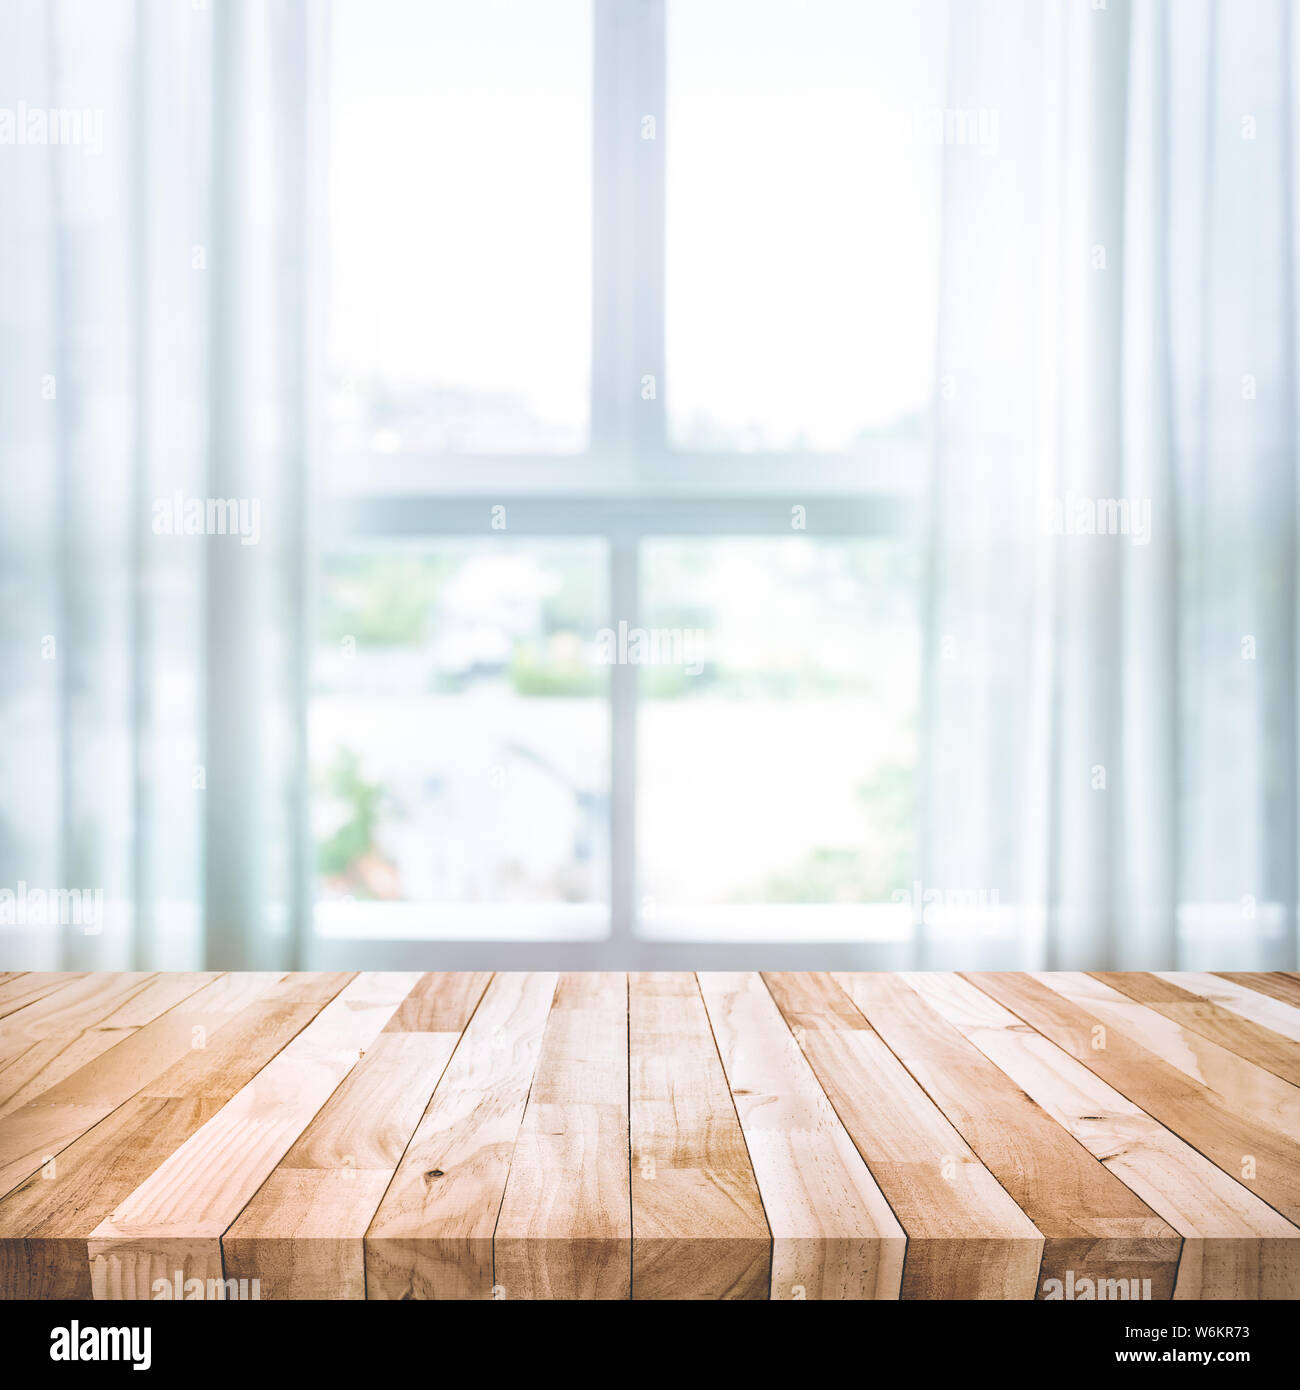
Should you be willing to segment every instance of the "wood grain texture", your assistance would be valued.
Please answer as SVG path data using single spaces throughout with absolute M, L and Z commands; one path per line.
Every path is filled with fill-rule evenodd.
M 1243 984 L 1236 979 L 1205 972 L 1159 972 L 1159 977 L 1184 989 L 1198 997 L 1283 1036 L 1300 1044 L 1300 1010 L 1264 992 Z
M 1089 1279 L 1100 1297 L 1300 1298 L 1300 1038 L 1289 974 L 602 974 L 0 975 L 0 1063 L 15 1084 L 0 1100 L 0 1296 L 14 1298 L 690 1299 L 1053 1298 Z
M 1173 1296 L 1179 1298 L 1293 1297 L 1299 1271 L 1290 1256 L 1279 1265 L 1270 1242 L 1281 1241 L 1281 1251 L 1300 1251 L 1291 1241 L 1295 1226 L 1059 1046 L 1025 1024 L 1021 1018 L 960 977 L 908 977 L 985 1052 L 1092 1153 L 1184 1237 Z
M 1294 1008 L 1300 1008 L 1300 976 L 1287 972 L 1276 971 L 1258 973 L 1214 972 L 1219 978 L 1264 994 Z
M 485 973 L 425 974 L 402 1000 L 385 1027 L 278 1164 L 221 1240 L 226 1278 L 258 1280 L 260 1298 L 365 1298 L 364 1236 L 441 1075 L 491 978 Z
M 199 976 L 172 977 L 184 982 L 181 1000 L 138 1027 L 123 1029 L 121 1038 L 57 1080 L 47 1067 L 49 1087 L 6 1116 L 0 1128 L 0 1193 L 7 1193 L 33 1172 L 52 1161 L 68 1145 L 174 1064 L 205 1043 L 207 1034 L 232 1019 L 276 982 L 276 975 L 244 974 L 213 978 L 204 988 L 192 989 Z M 176 990 L 160 992 L 162 996 L 143 1008 L 146 989 L 129 1001 L 130 1018 L 143 1019 L 176 994 Z
M 160 1278 L 222 1279 L 221 1237 L 363 1053 L 370 1046 L 420 977 L 412 973 L 360 974 L 287 1046 L 135 1189 L 92 1232 L 88 1244 L 94 1293 L 97 1298 L 140 1297 Z
M 1149 1281 L 1153 1298 L 1167 1298 L 1172 1294 L 1181 1245 L 1176 1230 L 1080 1144 L 1070 1128 L 1006 1063 L 963 1027 L 964 1017 L 952 1007 L 949 975 L 850 974 L 839 977 L 865 1016 L 1045 1238 L 1036 1296 L 1047 1297 L 1053 1280 L 1063 1283 L 1068 1277 Z
M 564 974 L 556 988 L 497 1223 L 494 1245 L 496 1284 L 502 1298 L 629 1298 L 631 1287 L 631 1231 L 628 1084 L 627 981 L 624 975 Z
M 1294 1085 L 1300 1086 L 1300 1044 L 1247 1018 L 1223 1008 L 1163 978 L 1152 974 L 1108 972 L 1094 974 L 1094 978 L 1184 1027 L 1213 1041 Z
M 966 977 L 1115 1088 L 1294 1223 L 1300 1216 L 1300 1145 L 1295 1138 L 1258 1123 L 1152 1051 L 1132 1042 L 1120 1031 L 1105 1028 L 1095 1018 L 1031 976 L 991 973 Z
M 739 1117 L 773 1238 L 770 1296 L 775 1299 L 897 1298 L 901 1287 L 906 1235 L 804 1058 L 760 976 L 750 973 L 712 973 L 699 977 L 702 992 Z
M 1214 1091 L 1231 1111 L 1288 1134 L 1300 1134 L 1300 1090 L 1221 1045 L 1133 1001 L 1096 978 L 1083 974 L 1063 972 L 1056 974 L 1034 973 L 1033 977 L 1130 1040 L 1149 1050 L 1194 1080 Z
M 0 1201 L 0 1293 L 7 1297 L 88 1298 L 93 1294 L 87 1240 L 101 1221 L 285 1047 L 350 980 L 348 974 L 297 975 L 278 982 L 211 1032 L 194 1038 L 195 1046 L 151 1080 L 141 1090 Z M 234 977 L 248 989 L 249 977 Z
M 0 1106 L 17 1105 L 43 1074 L 55 1074 L 60 1054 L 77 1045 L 88 1034 L 149 986 L 154 977 L 148 974 L 84 975 L 0 1021 Z
M 0 985 L 0 1020 L 31 1003 L 78 979 L 83 978 L 86 972 L 16 972 L 9 975 Z
M 770 1235 L 740 1126 L 695 977 L 689 973 L 632 974 L 629 981 L 631 1188 L 633 1214 L 633 1297 L 639 1299 L 767 1299 L 770 1286 Z
M 1042 1234 L 982 1162 L 830 975 L 778 973 L 763 977 L 804 1055 L 906 1234 L 907 1244 L 901 1291 L 902 1298 L 1033 1298 L 1044 1246 Z
M 367 1297 L 374 1299 L 491 1299 L 494 1295 L 493 1238 L 557 983 L 554 973 L 510 973 L 495 974 L 424 1114 L 371 1223 L 365 1240 Z

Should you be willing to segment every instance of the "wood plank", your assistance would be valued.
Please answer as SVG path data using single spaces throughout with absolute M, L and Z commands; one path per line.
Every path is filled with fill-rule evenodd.
M 148 1297 L 155 1280 L 181 1278 L 222 1279 L 221 1237 L 327 1099 L 375 1039 L 420 977 L 415 973 L 361 973 L 212 1118 L 182 1144 L 93 1230 L 88 1243 L 95 1298 Z
M 31 1177 L 0 1202 L 0 1298 L 91 1298 L 92 1290 L 87 1239 L 100 1222 L 248 1082 L 339 993 L 352 976 L 346 972 L 287 976 L 201 1039 L 202 1045 L 191 1050 L 61 1153 L 54 1164 Z
M 1118 1279 L 1148 1281 L 1152 1298 L 1165 1299 L 1172 1295 L 1181 1247 L 1178 1232 L 1063 1128 L 1058 1114 L 1018 1077 L 1012 1077 L 941 1003 L 931 987 L 946 976 L 847 973 L 835 976 L 871 1025 L 1045 1238 L 1036 1294 L 1040 1299 L 1052 1292 L 1052 1281 Z
M 403 1000 L 383 1031 L 387 1033 L 418 1034 L 454 1033 L 459 1037 L 472 1016 L 492 978 L 492 972 L 462 972 L 429 972 L 422 975 L 416 985 Z
M 966 978 L 1053 1041 L 1271 1205 L 1291 1222 L 1300 1217 L 1300 1147 L 1294 1140 L 1237 1113 L 1216 1094 L 1115 1030 L 1107 1030 L 1088 1014 L 1032 978 L 1008 973 L 964 974 Z
M 124 1038 L 9 1115 L 0 1128 L 0 1193 L 6 1193 L 56 1158 L 61 1151 L 192 1050 L 204 1045 L 208 1032 L 216 1030 L 277 982 L 275 973 L 218 977 L 143 1027 L 129 1031 Z
M 497 973 L 468 1025 L 375 1214 L 365 1239 L 366 1295 L 372 1299 L 489 1299 L 494 1296 L 493 1237 L 558 978 L 554 973 Z
M 1300 1044 L 1300 1011 L 1258 991 L 1208 972 L 1156 972 L 1159 977 L 1179 986 L 1197 996 L 1254 1022 Z
M 770 1287 L 770 1233 L 738 1119 L 695 976 L 687 972 L 634 973 L 629 979 L 630 1116 L 631 1143 L 632 1293 L 635 1299 L 768 1299 Z
M 1094 972 L 1094 977 L 1188 1029 L 1198 1033 L 1294 1085 L 1300 1085 L 1300 1044 L 1153 974 L 1122 972 Z
M 146 973 L 102 973 L 80 977 L 0 1021 L 0 1105 L 10 1101 L 55 1063 L 58 1055 L 149 985 L 154 977 Z
M 0 1117 L 25 1106 L 101 1055 L 109 1051 L 178 1004 L 219 978 L 219 972 L 159 973 L 144 988 L 132 995 L 117 1009 L 76 1036 L 0 1105 Z M 0 1193 L 8 1189 L 0 1185 Z
M 0 1020 L 76 980 L 84 978 L 87 972 L 19 972 L 0 985 Z
M 900 1297 L 908 1299 L 1033 1299 L 1045 1243 L 1042 1234 L 985 1166 L 829 973 L 781 972 L 762 976 L 794 1037 L 908 1237 Z
M 1300 1008 L 1300 976 L 1286 972 L 1276 971 L 1272 972 L 1214 972 L 1219 978 L 1259 992 L 1294 1008 Z
M 1291 1138 L 1238 1113 L 1218 1095 L 1169 1064 L 1165 1059 L 1103 1024 L 1032 977 L 1008 973 L 964 973 L 965 979 L 990 995 L 1154 1117 L 1267 1202 L 1289 1220 L 1300 1218 L 1300 1146 Z
M 398 1006 L 386 1027 L 277 1165 L 221 1240 L 226 1278 L 257 1280 L 261 1299 L 311 1298 L 362 1299 L 366 1296 L 364 1236 L 442 1073 L 492 976 L 481 971 L 425 974 Z
M 560 1298 L 625 1299 L 630 1297 L 632 1235 L 629 1176 L 627 980 L 622 973 L 561 974 L 543 1036 L 539 1059 L 505 1190 L 493 1245 L 498 1296 L 510 1299 Z
M 1034 978 L 1131 1041 L 1152 1052 L 1217 1095 L 1230 1110 L 1293 1138 L 1300 1135 L 1300 1090 L 1198 1034 L 1137 1003 L 1092 976 L 1072 972 L 1033 973 Z
M 1296 1008 L 1231 974 L 854 975 L 796 974 L 478 975 L 458 972 L 416 975 L 70 976 L 0 1019 L 25 1079 L 0 1118 L 0 1184 L 17 1183 L 0 1201 L 0 1297 L 83 1297 L 562 1298 L 1055 1297 L 1066 1282 L 1131 1280 L 1129 1297 L 1300 1298 L 1300 1225 L 1275 1208 L 1300 1194 L 1300 1088 L 1281 1074 L 1300 1060 L 1300 1042 L 1261 1023 L 1290 1027 Z M 0 989 L 31 990 L 31 976 L 0 973 Z
M 1300 1285 L 1295 1226 L 1067 1052 L 1025 1024 L 1021 1019 L 959 975 L 906 975 L 907 980 L 1136 1193 L 1185 1237 L 1173 1298 L 1220 1298 L 1295 1297 Z
M 761 978 L 755 973 L 708 972 L 698 977 L 718 1049 L 733 1097 L 773 1237 L 771 1298 L 898 1298 L 907 1237 L 799 1049 Z
M 20 1055 L 34 1044 L 60 1034 L 78 1032 L 102 1015 L 94 1012 L 100 1006 L 106 1012 L 118 1006 L 148 982 L 149 973 L 67 973 L 44 976 L 44 982 L 49 988 L 33 986 L 34 994 L 0 1020 L 0 1061 L 7 1061 Z

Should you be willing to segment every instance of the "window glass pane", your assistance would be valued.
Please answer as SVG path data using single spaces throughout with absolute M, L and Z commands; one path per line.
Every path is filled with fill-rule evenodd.
M 807 0 L 670 0 L 668 34 L 666 401 L 671 439 L 678 448 L 848 450 L 872 438 L 908 441 L 920 433 L 933 387 L 941 151 L 945 139 L 988 143 L 997 132 L 990 113 L 960 121 L 942 111 L 946 8 L 936 0 Z
M 330 414 L 336 467 L 357 469 L 372 452 L 402 455 L 436 450 L 494 452 L 564 452 L 584 447 L 588 420 L 591 247 L 591 18 L 588 0 L 334 0 L 330 132 Z
M 608 879 L 608 674 L 593 649 L 606 604 L 604 542 L 583 540 L 548 543 L 441 539 L 426 548 L 378 547 L 328 556 L 320 575 L 311 743 L 318 899 L 325 904 L 595 904 L 602 910 L 581 920 L 603 923 Z M 473 935 L 475 918 L 459 917 L 454 936 Z
M 656 923 L 677 922 L 693 907 L 886 903 L 913 883 L 915 849 L 916 709 L 920 648 L 911 552 L 899 541 L 821 541 L 793 538 L 654 540 L 643 545 L 645 650 L 659 653 L 641 672 L 639 837 L 644 930 L 654 935 Z

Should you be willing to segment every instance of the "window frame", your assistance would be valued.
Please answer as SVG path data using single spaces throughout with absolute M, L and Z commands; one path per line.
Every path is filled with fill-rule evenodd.
M 492 509 L 505 506 L 507 537 L 600 537 L 608 544 L 609 626 L 639 623 L 641 541 L 652 536 L 790 536 L 793 506 L 804 507 L 808 536 L 865 538 L 907 535 L 920 518 L 914 486 L 925 461 L 925 445 L 879 444 L 851 453 L 675 451 L 669 444 L 665 403 L 666 0 L 593 0 L 592 301 L 589 436 L 586 450 L 570 454 L 370 454 L 348 460 L 346 484 L 314 507 L 317 550 L 400 539 L 492 535 Z M 912 958 L 919 929 L 896 904 L 862 904 L 847 932 L 844 910 L 816 904 L 796 909 L 810 935 L 792 940 L 716 940 L 684 934 L 655 938 L 638 935 L 636 783 L 639 667 L 610 666 L 610 871 L 607 933 L 598 940 L 488 939 L 438 934 L 409 938 L 320 933 L 306 785 L 298 809 L 304 846 L 305 958 L 314 969 L 343 969 L 362 952 L 374 968 L 411 968 L 435 951 L 445 968 L 796 968 L 814 947 L 825 968 L 904 968 Z M 654 117 L 653 138 L 644 138 L 644 117 Z

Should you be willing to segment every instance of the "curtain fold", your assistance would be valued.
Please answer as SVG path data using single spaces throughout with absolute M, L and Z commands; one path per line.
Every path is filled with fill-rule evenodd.
M 0 883 L 14 896 L 0 925 L 6 965 L 22 968 L 167 968 L 289 966 L 302 913 L 296 791 L 302 759 L 296 705 L 304 631 L 302 579 L 309 348 L 304 289 L 315 225 L 306 206 L 312 12 L 307 0 L 229 0 L 207 7 L 153 0 L 4 0 L 0 105 L 45 123 L 45 138 L 0 149 L 0 438 L 4 438 L 6 506 L 0 514 L 4 741 L 0 764 Z
M 945 150 L 937 448 L 928 527 L 932 574 L 925 873 L 929 887 L 994 895 L 1002 910 L 979 928 L 927 933 L 917 952 L 922 963 L 1043 968 L 1296 967 L 1296 471 L 1295 12 L 1290 0 L 1246 0 L 1225 10 L 1211 0 L 1110 0 L 1105 6 L 990 2 L 954 5 L 951 99 L 955 107 L 999 109 L 1000 151 L 984 161 L 963 147 Z

